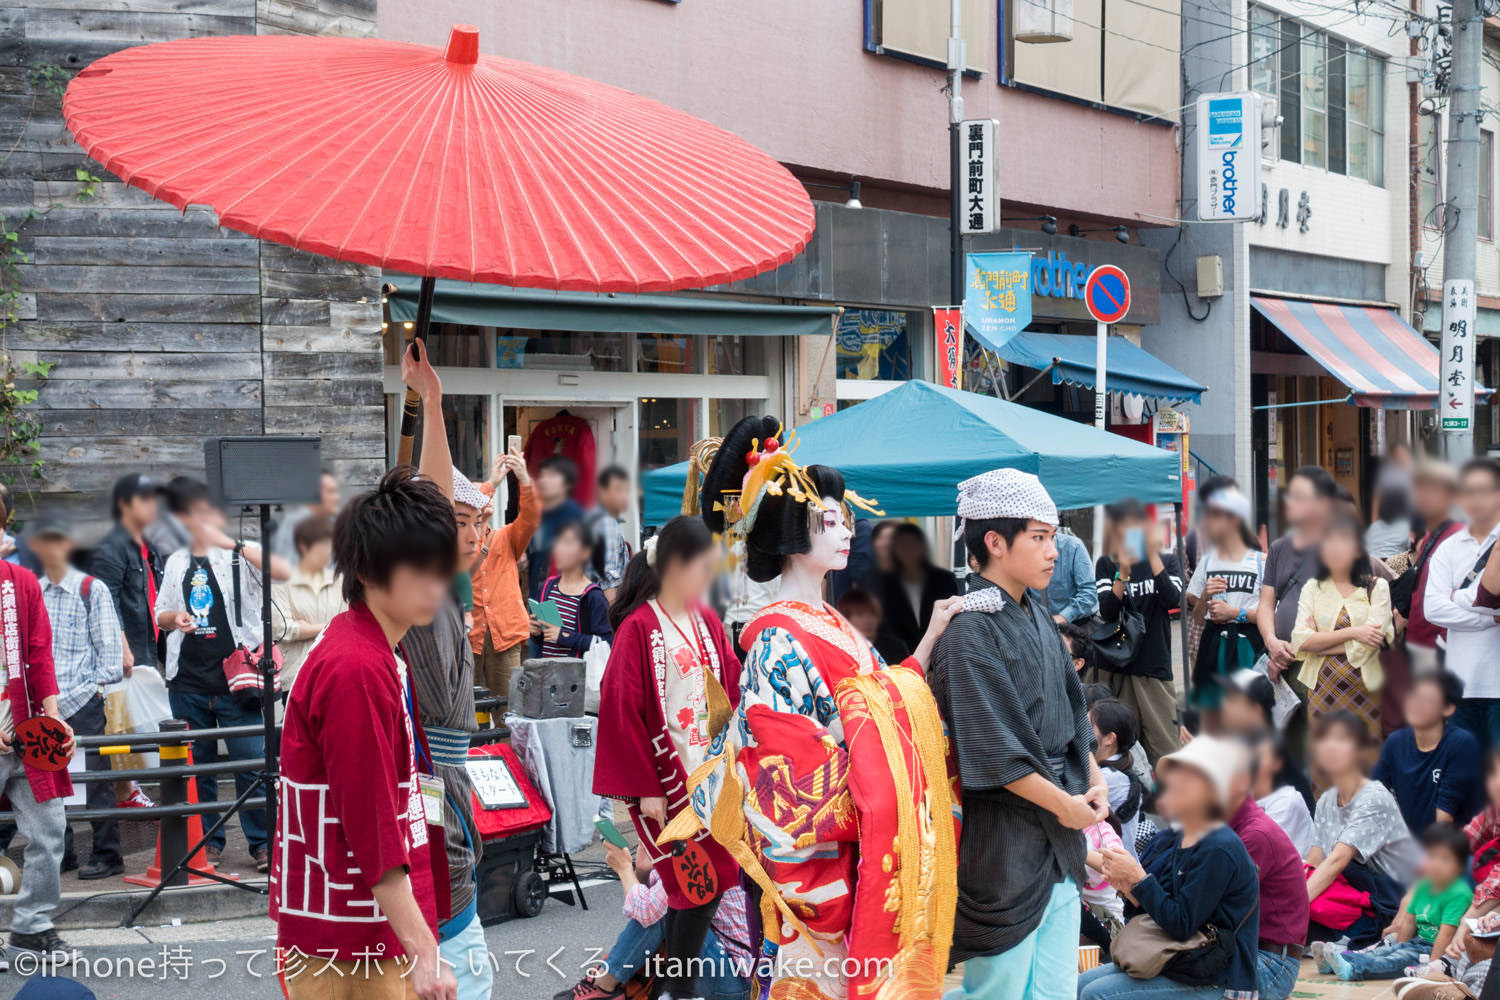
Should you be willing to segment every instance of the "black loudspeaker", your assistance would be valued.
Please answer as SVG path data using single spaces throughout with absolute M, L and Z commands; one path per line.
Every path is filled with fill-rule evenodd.
M 224 437 L 208 439 L 205 443 L 205 470 L 207 484 L 214 502 L 225 507 L 319 502 L 321 487 L 321 439 L 317 437 L 262 436 L 258 437 Z

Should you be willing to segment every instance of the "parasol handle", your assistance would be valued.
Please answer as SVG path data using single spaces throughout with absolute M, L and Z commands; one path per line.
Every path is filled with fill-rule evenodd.
M 420 410 L 420 399 L 414 391 L 407 387 L 405 394 L 397 453 L 397 465 L 410 465 L 412 461 L 417 418 Z M 412 330 L 408 331 L 407 346 L 414 340 L 425 340 L 429 331 L 435 288 L 435 277 L 427 276 L 422 278 L 419 293 L 417 316 Z

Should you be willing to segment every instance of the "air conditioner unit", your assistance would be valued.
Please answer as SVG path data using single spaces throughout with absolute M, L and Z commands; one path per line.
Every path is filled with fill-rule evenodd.
M 1012 37 L 1017 42 L 1039 44 L 1071 41 L 1073 37 L 1073 0 L 1014 0 L 1011 10 L 1012 16 Z

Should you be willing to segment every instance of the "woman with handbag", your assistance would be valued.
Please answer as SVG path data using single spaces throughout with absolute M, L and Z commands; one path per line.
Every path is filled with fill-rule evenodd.
M 1157 801 L 1163 814 L 1172 816 L 1179 828 L 1160 833 L 1142 853 L 1140 863 L 1121 850 L 1107 850 L 1103 856 L 1105 878 L 1127 898 L 1126 925 L 1113 942 L 1110 962 L 1080 976 L 1078 1000 L 1112 1000 L 1149 994 L 1156 1000 L 1236 1000 L 1256 994 L 1259 921 L 1259 881 L 1245 845 L 1225 822 L 1235 777 L 1245 766 L 1245 750 L 1236 743 L 1202 735 L 1177 752 L 1163 757 L 1158 766 L 1163 786 Z

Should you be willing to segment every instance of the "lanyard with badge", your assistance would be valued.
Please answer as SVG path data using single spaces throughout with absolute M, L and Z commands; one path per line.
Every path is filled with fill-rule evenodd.
M 402 684 L 405 710 L 412 751 L 416 766 L 416 777 L 419 784 L 423 814 L 427 825 L 441 828 L 445 826 L 444 811 L 444 780 L 435 773 L 435 766 L 416 736 L 416 712 L 411 687 L 410 670 L 409 666 Z

